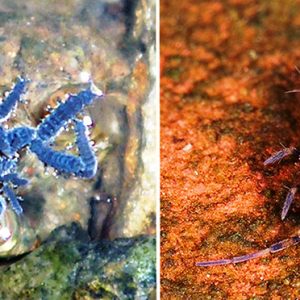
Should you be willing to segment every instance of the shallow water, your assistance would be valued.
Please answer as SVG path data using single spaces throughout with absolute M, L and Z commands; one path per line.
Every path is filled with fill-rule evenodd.
M 18 164 L 18 173 L 30 181 L 29 186 L 17 189 L 16 193 L 24 198 L 22 205 L 24 213 L 19 219 L 10 213 L 7 217 L 10 224 L 17 224 L 12 231 L 14 242 L 0 247 L 1 256 L 12 256 L 32 250 L 45 240 L 52 230 L 61 225 L 75 221 L 80 223 L 83 228 L 87 229 L 92 207 L 97 238 L 110 238 L 127 237 L 155 232 L 155 174 L 149 159 L 154 154 L 156 147 L 154 135 L 156 131 L 154 98 L 155 26 L 155 5 L 153 1 L 53 1 L 46 2 L 33 1 L 0 1 L 0 8 L 0 74 L 0 84 L 3 92 L 11 88 L 17 76 L 21 74 L 31 79 L 25 97 L 28 103 L 19 103 L 15 112 L 5 124 L 9 128 L 24 125 L 36 128 L 49 113 L 59 105 L 59 101 L 65 101 L 69 93 L 75 94 L 86 88 L 90 79 L 104 94 L 103 99 L 97 99 L 80 114 L 78 118 L 91 117 L 90 135 L 98 162 L 97 174 L 91 179 L 82 179 L 64 174 L 57 174 L 53 168 L 47 167 L 32 153 L 27 149 L 22 150 Z M 51 144 L 54 149 L 77 154 L 72 124 L 68 124 Z M 102 210 L 90 205 L 90 200 L 103 202 Z

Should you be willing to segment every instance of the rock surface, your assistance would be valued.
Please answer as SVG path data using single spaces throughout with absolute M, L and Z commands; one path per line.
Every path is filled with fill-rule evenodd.
M 154 290 L 156 274 L 155 238 L 143 236 L 129 239 L 118 239 L 114 241 L 108 241 L 90 242 L 86 234 L 78 224 L 72 223 L 71 225 L 58 228 L 50 235 L 46 242 L 35 251 L 27 255 L 19 261 L 7 267 L 1 266 L 0 299 L 47 299 L 51 300 L 76 299 L 147 299 Z
M 296 299 L 300 297 L 300 249 L 299 245 L 271 255 L 239 264 L 206 268 L 195 267 L 195 262 L 216 259 L 229 258 L 258 251 L 299 232 L 299 193 L 285 222 L 281 222 L 280 214 L 287 191 L 284 187 L 299 183 L 299 160 L 288 159 L 267 168 L 263 166 L 264 160 L 284 146 L 299 146 L 300 120 L 299 95 L 284 93 L 300 86 L 300 76 L 295 69 L 300 59 L 300 1 L 294 1 L 236 0 L 220 1 L 162 1 L 161 6 L 161 222 L 161 299 Z
M 31 250 L 47 237 L 52 230 L 63 224 L 76 221 L 86 229 L 90 215 L 90 198 L 99 199 L 106 193 L 116 200 L 104 234 L 111 239 L 122 237 L 130 237 L 141 234 L 155 233 L 155 222 L 156 168 L 152 168 L 153 164 L 152 156 L 157 147 L 155 136 L 156 130 L 154 97 L 155 83 L 155 3 L 151 1 L 104 1 L 84 0 L 60 2 L 53 1 L 47 5 L 35 0 L 23 2 L 6 0 L 0 3 L 0 63 L 0 92 L 9 90 L 17 75 L 23 74 L 31 79 L 26 96 L 28 103 L 18 105 L 15 114 L 4 124 L 10 127 L 25 125 L 36 127 L 47 114 L 47 110 L 55 108 L 60 100 L 64 101 L 67 93 L 76 93 L 86 87 L 89 77 L 106 95 L 101 101 L 96 101 L 82 112 L 92 120 L 90 131 L 99 166 L 96 176 L 90 180 L 83 180 L 70 176 L 58 175 L 50 168 L 46 168 L 30 151 L 22 150 L 18 167 L 21 175 L 30 180 L 30 185 L 16 191 L 23 199 L 24 214 L 21 219 L 9 214 L 7 223 L 13 228 L 13 241 L 0 246 L 0 256 L 14 256 Z M 76 147 L 69 148 L 74 144 L 74 132 L 70 125 L 53 142 L 55 149 L 76 153 Z M 105 219 L 107 215 L 100 212 L 99 219 Z

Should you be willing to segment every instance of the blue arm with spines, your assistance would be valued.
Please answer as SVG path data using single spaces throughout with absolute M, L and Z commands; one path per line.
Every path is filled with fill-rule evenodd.
M 93 90 L 93 84 L 91 84 L 89 88 L 81 92 L 77 95 L 70 95 L 66 101 L 58 106 L 49 116 L 45 118 L 39 126 L 37 132 L 37 137 L 43 141 L 47 141 L 52 138 L 56 136 L 59 131 L 70 121 L 75 118 L 77 114 L 83 110 L 86 106 L 92 103 L 95 98 L 102 96 L 102 93 Z
M 80 157 L 82 160 L 84 164 L 84 168 L 77 173 L 76 175 L 80 177 L 88 178 L 92 178 L 95 174 L 97 169 L 97 160 L 95 154 L 88 138 L 88 129 L 84 124 L 83 122 L 79 120 L 75 120 L 75 121 L 76 143 L 78 148 Z
M 1 196 L 0 197 L 0 217 L 2 216 L 4 211 L 5 211 L 7 207 L 5 199 Z
M 2 174 L 2 176 L 10 173 L 16 168 L 17 164 L 17 160 L 15 159 L 11 159 L 5 156 L 1 156 L 3 157 L 0 157 L 0 177 Z
M 36 133 L 36 130 L 30 127 L 18 127 L 8 131 L 7 138 L 8 143 L 9 141 L 10 149 L 10 154 L 13 155 L 18 151 L 25 146 L 29 145 L 35 137 Z
M 11 205 L 13 209 L 18 215 L 22 214 L 23 210 L 20 204 L 18 199 L 12 189 L 6 185 L 3 186 L 3 191 L 7 196 L 9 199 Z
M 9 156 L 11 152 L 11 148 L 7 138 L 7 133 L 0 125 L 0 152 L 1 152 L 6 155 Z
M 28 184 L 28 180 L 23 178 L 20 178 L 17 173 L 12 173 L 2 176 L 0 176 L 0 180 L 4 182 L 10 182 L 15 186 L 24 186 Z
M 75 174 L 79 172 L 83 168 L 83 164 L 81 159 L 71 154 L 68 154 L 61 151 L 55 151 L 50 147 L 46 145 L 39 139 L 33 141 L 30 147 L 30 150 L 37 155 L 37 156 L 43 163 L 52 167 L 56 169 L 57 171 L 66 173 Z
M 26 82 L 29 81 L 24 78 L 20 77 L 19 78 L 12 90 L 4 100 L 0 106 L 0 120 L 3 120 L 7 118 L 16 105 L 19 100 L 20 102 L 22 94 L 25 92 Z
M 8 199 L 13 210 L 19 215 L 24 211 L 19 202 L 20 198 L 16 196 L 13 190 L 10 186 L 18 187 L 27 185 L 29 180 L 19 177 L 17 170 L 18 157 L 17 152 L 27 146 L 43 163 L 52 167 L 58 171 L 63 173 L 72 174 L 79 177 L 91 178 L 95 175 L 97 168 L 97 160 L 89 140 L 87 128 L 81 120 L 75 120 L 77 115 L 87 106 L 91 104 L 97 97 L 103 96 L 102 92 L 95 87 L 91 81 L 89 88 L 76 95 L 70 95 L 66 101 L 53 110 L 51 114 L 43 120 L 41 124 L 35 129 L 27 126 L 17 127 L 7 131 L 0 125 L 0 181 L 3 183 L 2 192 Z M 79 156 L 66 153 L 63 151 L 57 151 L 49 146 L 49 142 L 66 126 L 69 121 L 75 121 L 76 144 L 78 148 Z M 0 106 L 0 119 L 5 120 L 14 108 L 25 91 L 27 80 L 20 77 L 12 90 L 4 100 Z M 6 208 L 5 199 L 0 204 L 0 217 Z

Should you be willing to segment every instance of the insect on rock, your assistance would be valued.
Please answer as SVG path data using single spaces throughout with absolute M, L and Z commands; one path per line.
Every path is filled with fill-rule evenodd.
M 282 250 L 294 245 L 298 244 L 300 241 L 300 232 L 299 234 L 278 242 L 265 249 L 249 254 L 244 255 L 226 259 L 212 260 L 208 261 L 196 262 L 196 266 L 204 267 L 224 265 L 240 263 L 266 255 L 266 254 L 275 253 Z M 279 162 L 283 159 L 289 156 L 297 156 L 300 160 L 300 152 L 296 148 L 292 147 L 286 148 L 285 146 L 284 148 L 270 156 L 267 160 L 264 161 L 264 166 L 267 166 Z M 290 188 L 286 197 L 282 210 L 281 215 L 281 219 L 284 220 L 288 212 L 297 192 L 297 187 L 295 186 Z M 300 90 L 293 90 L 292 92 L 300 92 Z

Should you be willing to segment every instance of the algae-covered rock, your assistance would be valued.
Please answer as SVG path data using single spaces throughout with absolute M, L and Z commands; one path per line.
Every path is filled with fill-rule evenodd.
M 70 225 L 59 227 L 49 236 L 48 240 L 37 249 L 16 263 L 6 267 L 2 267 L 0 286 L 0 299 L 89 299 L 148 299 L 149 294 L 153 291 L 155 284 L 155 238 L 143 236 L 125 239 L 118 239 L 114 241 L 102 241 L 91 243 L 85 231 L 75 222 Z

